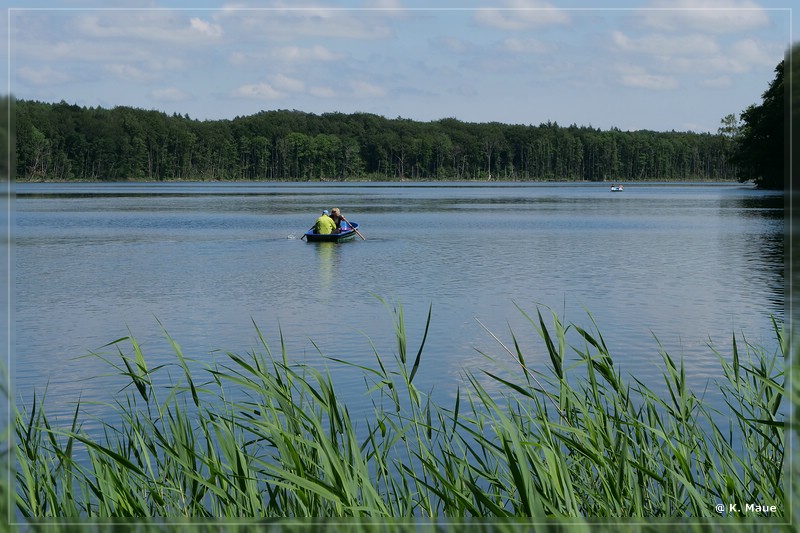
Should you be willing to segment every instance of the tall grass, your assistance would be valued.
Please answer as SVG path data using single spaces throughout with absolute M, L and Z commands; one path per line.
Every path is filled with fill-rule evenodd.
M 417 348 L 410 346 L 401 306 L 392 309 L 398 350 L 388 358 L 373 348 L 375 364 L 362 366 L 329 357 L 328 369 L 292 362 L 282 337 L 276 354 L 259 331 L 260 349 L 243 355 L 228 353 L 225 362 L 198 370 L 169 336 L 180 378 L 169 387 L 156 387 L 154 376 L 166 368 L 151 368 L 134 337 L 114 342 L 115 356 L 100 355 L 132 385 L 113 402 L 119 420 L 90 435 L 81 428 L 81 408 L 78 404 L 69 427 L 53 427 L 42 408 L 42 397 L 17 412 L 15 423 L 16 514 L 32 521 L 48 517 L 89 519 L 106 517 L 239 518 L 359 517 L 365 520 L 397 519 L 482 520 L 488 517 L 586 520 L 719 518 L 716 506 L 723 503 L 725 520 L 754 515 L 789 521 L 784 482 L 786 425 L 784 356 L 789 344 L 775 325 L 781 353 L 769 353 L 733 336 L 730 354 L 715 353 L 720 363 L 719 387 L 727 408 L 714 410 L 689 388 L 684 364 L 662 351 L 666 394 L 659 395 L 638 380 L 623 378 L 595 325 L 588 330 L 562 321 L 553 313 L 526 315 L 551 359 L 547 369 L 532 368 L 513 333 L 508 347 L 498 339 L 501 356 L 491 357 L 495 369 L 504 358 L 511 370 L 469 373 L 451 405 L 439 405 L 413 383 L 421 367 L 431 313 Z M 372 409 L 369 416 L 355 421 L 330 377 L 339 364 L 362 371 Z M 744 508 L 750 503 L 776 507 L 770 514 Z M 788 392 L 797 401 L 797 387 Z

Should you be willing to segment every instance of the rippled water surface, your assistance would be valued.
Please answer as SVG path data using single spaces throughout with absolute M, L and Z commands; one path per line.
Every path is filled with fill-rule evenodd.
M 630 184 L 619 194 L 600 184 L 446 184 L 179 184 L 17 184 L 14 219 L 14 372 L 17 397 L 27 401 L 46 387 L 51 411 L 67 418 L 77 401 L 109 401 L 120 388 L 101 359 L 81 357 L 117 339 L 132 334 L 139 340 L 152 366 L 174 360 L 164 330 L 181 345 L 186 355 L 199 362 L 224 361 L 226 352 L 261 351 L 254 322 L 278 355 L 282 333 L 290 359 L 324 365 L 319 353 L 374 367 L 376 351 L 389 360 L 396 350 L 390 310 L 380 300 L 403 307 L 411 350 L 416 352 L 431 305 L 432 318 L 417 385 L 446 399 L 454 395 L 465 371 L 492 367 L 481 352 L 509 360 L 502 347 L 480 326 L 481 322 L 509 346 L 513 330 L 530 363 L 545 368 L 549 359 L 525 312 L 535 317 L 537 306 L 547 306 L 567 320 L 591 328 L 590 312 L 622 373 L 660 387 L 659 341 L 674 358 L 684 358 L 694 387 L 718 376 L 718 363 L 708 343 L 728 354 L 734 332 L 759 345 L 776 346 L 771 317 L 782 320 L 784 311 L 784 238 L 783 197 L 739 185 Z M 337 245 L 309 243 L 299 239 L 322 209 L 337 206 L 360 227 L 365 239 Z M 353 369 L 333 368 L 342 398 L 358 413 L 365 391 L 363 376 Z

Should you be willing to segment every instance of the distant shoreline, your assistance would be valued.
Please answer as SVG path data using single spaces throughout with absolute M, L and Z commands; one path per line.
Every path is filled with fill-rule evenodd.
M 598 181 L 582 180 L 492 180 L 443 180 L 406 179 L 384 180 L 371 179 L 323 180 L 262 180 L 232 179 L 228 180 L 216 179 L 207 180 L 203 179 L 180 179 L 158 180 L 135 179 L 123 180 L 74 180 L 52 179 L 14 179 L 14 183 L 71 183 L 80 184 L 145 183 L 272 183 L 344 184 L 349 183 L 403 183 L 408 184 L 423 183 L 544 183 L 565 184 L 569 183 L 584 184 L 610 184 L 614 183 L 625 184 L 683 183 L 690 184 L 715 183 L 726 183 L 748 185 L 753 184 L 753 181 L 742 182 L 732 179 L 722 179 L 648 180 L 602 180 Z

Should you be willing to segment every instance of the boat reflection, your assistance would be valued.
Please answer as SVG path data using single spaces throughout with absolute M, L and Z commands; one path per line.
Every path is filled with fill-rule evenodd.
M 339 261 L 338 245 L 333 242 L 322 242 L 315 243 L 314 247 L 317 251 L 318 271 L 320 292 L 320 296 L 328 299 L 331 293 L 335 279 Z

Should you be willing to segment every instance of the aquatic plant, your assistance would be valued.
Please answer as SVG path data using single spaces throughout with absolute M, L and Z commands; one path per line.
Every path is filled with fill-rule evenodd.
M 775 323 L 779 351 L 773 354 L 733 335 L 730 354 L 714 351 L 721 367 L 719 387 L 727 409 L 712 409 L 687 385 L 685 365 L 661 350 L 666 394 L 659 395 L 638 380 L 623 378 L 594 323 L 590 329 L 562 322 L 555 313 L 525 314 L 551 360 L 546 368 L 533 368 L 513 332 L 509 348 L 493 332 L 509 369 L 468 373 L 451 406 L 439 405 L 413 383 L 423 361 L 431 310 L 417 350 L 410 349 L 401 305 L 392 308 L 398 350 L 387 358 L 373 347 L 375 365 L 359 365 L 330 357 L 325 368 L 292 362 L 281 334 L 279 353 L 274 353 L 256 325 L 261 348 L 245 355 L 228 353 L 223 363 L 198 367 L 167 333 L 180 375 L 169 387 L 156 387 L 154 376 L 167 367 L 150 368 L 139 344 L 132 335 L 111 344 L 115 354 L 97 354 L 128 380 L 130 387 L 113 401 L 118 421 L 90 434 L 82 429 L 80 401 L 67 428 L 51 425 L 40 396 L 18 410 L 13 421 L 16 517 L 31 522 L 49 518 L 86 520 L 109 517 L 168 517 L 174 519 L 308 518 L 331 519 L 353 517 L 366 521 L 429 519 L 481 523 L 491 517 L 513 525 L 520 518 L 574 522 L 629 519 L 734 520 L 745 516 L 786 523 L 789 515 L 785 485 L 786 394 L 797 402 L 797 385 L 788 392 L 785 360 L 790 344 Z M 369 416 L 356 421 L 338 393 L 332 376 L 339 364 L 362 371 L 371 408 Z M 498 369 L 502 357 L 486 355 Z M 502 390 L 487 390 L 487 380 Z

